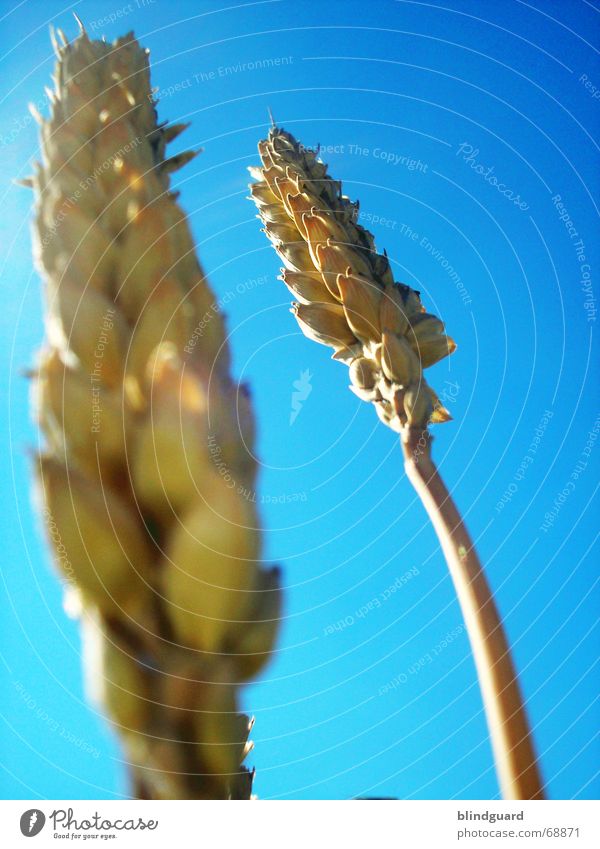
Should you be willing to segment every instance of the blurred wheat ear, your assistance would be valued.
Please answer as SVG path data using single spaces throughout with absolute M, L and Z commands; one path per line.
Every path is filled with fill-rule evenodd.
M 90 40 L 82 26 L 78 38 L 70 44 L 60 31 L 54 41 L 58 60 L 49 119 L 40 119 L 42 160 L 28 181 L 35 194 L 35 258 L 45 282 L 47 340 L 34 371 L 33 404 L 44 442 L 35 464 L 38 502 L 57 565 L 68 585 L 68 609 L 81 617 L 85 673 L 90 693 L 107 714 L 119 736 L 131 768 L 135 796 L 156 799 L 250 799 L 253 773 L 241 765 L 249 750 L 250 719 L 238 712 L 239 685 L 256 675 L 270 655 L 277 627 L 280 595 L 278 571 L 260 568 L 260 529 L 252 500 L 244 496 L 254 485 L 253 417 L 247 390 L 232 383 L 224 327 L 196 254 L 187 219 L 170 188 L 170 175 L 194 156 L 187 152 L 165 159 L 165 148 L 186 126 L 158 124 L 149 76 L 148 56 L 131 34 L 112 43 Z
M 429 424 L 448 421 L 451 417 L 425 379 L 422 370 L 452 353 L 457 347 L 438 318 L 425 312 L 419 293 L 395 280 L 386 254 L 377 253 L 372 235 L 358 224 L 358 206 L 341 193 L 341 184 L 327 176 L 327 167 L 312 150 L 302 146 L 291 134 L 273 125 L 267 139 L 258 144 L 262 165 L 248 169 L 256 181 L 249 187 L 265 231 L 284 264 L 281 278 L 296 299 L 291 308 L 305 336 L 333 349 L 333 358 L 348 364 L 352 390 L 363 400 L 373 403 L 381 420 L 400 434 L 407 475 L 421 499 L 437 532 L 459 599 L 475 659 L 501 788 L 506 799 L 542 799 L 543 792 L 520 690 L 502 625 L 488 584 L 468 532 L 432 460 Z

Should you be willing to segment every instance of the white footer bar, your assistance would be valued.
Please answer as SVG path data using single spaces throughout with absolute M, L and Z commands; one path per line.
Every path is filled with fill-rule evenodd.
M 18 846 L 113 845 L 117 847 L 211 848 L 254 847 L 262 849 L 312 849 L 333 846 L 343 849 L 389 847 L 408 849 L 460 847 L 502 847 L 597 849 L 600 845 L 599 803 L 586 801 L 511 802 L 389 801 L 260 801 L 252 803 L 160 801 L 0 801 L 0 834 L 4 847 Z

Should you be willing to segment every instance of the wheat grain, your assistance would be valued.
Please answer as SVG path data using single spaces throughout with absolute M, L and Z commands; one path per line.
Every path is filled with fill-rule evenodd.
M 249 187 L 266 232 L 285 265 L 281 278 L 297 300 L 291 308 L 303 332 L 310 338 L 334 349 L 334 358 L 350 365 L 351 389 L 362 399 L 374 403 L 378 414 L 384 423 L 399 432 L 406 426 L 422 427 L 431 422 L 449 421 L 450 414 L 424 379 L 422 370 L 453 352 L 456 346 L 439 319 L 424 312 L 419 293 L 395 281 L 386 255 L 377 253 L 372 235 L 357 223 L 358 206 L 341 193 L 341 184 L 327 176 L 327 169 L 314 152 L 301 146 L 291 134 L 273 126 L 266 140 L 258 144 L 263 167 L 249 169 L 256 182 Z
M 158 125 L 149 78 L 148 58 L 131 33 L 111 44 L 90 40 L 84 29 L 72 44 L 59 32 L 58 59 L 50 118 L 41 122 L 42 159 L 29 183 L 35 190 L 35 257 L 45 280 L 47 343 L 39 357 L 33 403 L 46 442 L 36 463 L 39 498 L 50 523 L 56 563 L 70 581 L 70 605 L 79 609 L 83 625 L 85 667 L 89 688 L 111 718 L 131 762 L 138 796 L 153 798 L 250 798 L 252 774 L 240 764 L 249 750 L 250 720 L 238 712 L 239 685 L 260 671 L 272 649 L 279 612 L 278 571 L 260 569 L 260 532 L 253 502 L 242 494 L 253 487 L 256 465 L 252 455 L 253 417 L 247 392 L 231 381 L 225 329 L 196 254 L 186 217 L 169 188 L 170 175 L 193 157 L 189 152 L 165 159 L 165 148 L 185 127 Z M 212 445 L 228 470 L 227 483 L 214 461 Z
M 373 236 L 357 223 L 358 206 L 341 194 L 341 185 L 327 176 L 326 167 L 313 152 L 299 145 L 292 135 L 273 126 L 267 140 L 258 143 L 263 167 L 249 169 L 256 182 L 249 187 L 269 238 L 286 266 L 281 278 L 297 299 L 292 309 L 304 334 L 316 341 L 334 348 L 334 357 L 348 364 L 353 391 L 362 399 L 374 403 L 381 421 L 400 433 L 406 473 L 428 513 L 441 544 L 467 626 L 477 669 L 501 788 L 506 799 L 543 799 L 544 793 L 518 681 L 496 605 L 468 531 L 431 458 L 430 422 L 445 422 L 451 417 L 424 379 L 423 370 L 454 351 L 456 346 L 437 317 L 425 313 L 418 292 L 395 282 L 387 256 L 376 253 Z

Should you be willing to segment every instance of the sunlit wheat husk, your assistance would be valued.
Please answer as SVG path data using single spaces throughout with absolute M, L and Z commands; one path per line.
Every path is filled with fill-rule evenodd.
M 165 148 L 186 126 L 158 124 L 149 77 L 148 56 L 131 34 L 112 43 L 90 40 L 84 31 L 70 44 L 59 31 L 56 48 L 58 58 L 49 119 L 41 121 L 41 161 L 30 181 L 35 193 L 35 257 L 45 282 L 47 341 L 39 356 L 32 395 L 44 442 L 36 462 L 37 491 L 57 564 L 67 580 L 69 609 L 81 616 L 85 673 L 90 691 L 116 728 L 133 772 L 135 795 L 148 798 L 250 798 L 252 774 L 241 764 L 249 751 L 250 719 L 239 712 L 239 686 L 258 673 L 271 653 L 279 615 L 278 572 L 260 566 L 261 536 L 253 499 L 244 497 L 254 486 L 253 417 L 247 390 L 231 381 L 225 328 L 198 260 L 187 219 L 170 188 L 171 175 L 194 156 L 188 152 L 165 158 Z
M 328 176 L 326 167 L 312 150 L 302 147 L 288 132 L 273 126 L 267 139 L 258 145 L 263 166 L 249 169 L 256 182 L 250 185 L 250 190 L 267 234 L 284 264 L 281 278 L 295 298 L 292 309 L 302 331 L 310 338 L 333 349 L 335 358 L 349 365 L 351 388 L 360 398 L 373 403 L 381 420 L 399 433 L 406 424 L 418 427 L 428 423 L 449 421 L 450 415 L 424 377 L 423 370 L 452 353 L 457 347 L 438 318 L 425 312 L 418 292 L 395 280 L 387 255 L 378 253 L 372 235 L 358 223 L 358 205 L 341 193 L 341 184 Z
M 543 798 L 543 790 L 518 681 L 498 611 L 468 531 L 432 460 L 429 424 L 448 421 L 450 416 L 424 378 L 423 371 L 453 352 L 456 347 L 439 318 L 425 312 L 418 292 L 395 280 L 387 256 L 376 251 L 373 236 L 357 223 L 358 206 L 341 193 L 341 184 L 328 176 L 326 166 L 313 151 L 300 145 L 292 135 L 273 125 L 267 139 L 258 144 L 262 166 L 249 168 L 255 182 L 249 187 L 266 233 L 284 264 L 282 279 L 296 299 L 291 308 L 305 336 L 334 349 L 334 358 L 348 364 L 352 390 L 363 400 L 373 403 L 382 422 L 400 433 L 406 472 L 429 515 L 438 536 L 459 599 L 474 654 L 500 785 L 505 798 L 522 799 Z

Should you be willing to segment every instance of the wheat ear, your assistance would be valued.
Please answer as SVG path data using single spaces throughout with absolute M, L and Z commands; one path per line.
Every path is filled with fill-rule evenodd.
M 118 732 L 133 772 L 135 794 L 143 798 L 250 798 L 252 773 L 240 764 L 249 750 L 250 720 L 238 712 L 239 686 L 259 672 L 271 652 L 278 618 L 279 592 L 277 571 L 260 568 L 260 531 L 251 493 L 256 469 L 252 453 L 253 417 L 247 391 L 231 382 L 225 329 L 196 255 L 186 217 L 169 188 L 170 174 L 194 156 L 188 152 L 165 159 L 165 146 L 186 127 L 157 124 L 147 54 L 130 33 L 112 44 L 90 40 L 84 29 L 72 44 L 59 31 L 55 46 L 58 59 L 49 120 L 40 119 L 42 159 L 30 181 L 35 193 L 35 256 L 45 281 L 47 342 L 39 357 L 33 389 L 35 409 L 45 443 L 36 463 L 37 491 L 58 567 L 69 582 L 69 605 L 80 613 L 84 635 L 84 665 L 89 687 Z
M 298 300 L 291 307 L 303 332 L 310 338 L 334 349 L 333 357 L 348 364 L 352 390 L 361 398 L 374 404 L 381 421 L 400 433 L 407 474 L 428 512 L 440 540 L 457 592 L 473 649 L 502 791 L 506 799 L 542 798 L 542 788 L 520 691 L 503 628 L 489 587 L 466 528 L 431 459 L 431 439 L 427 424 L 448 421 L 450 416 L 424 378 L 422 370 L 456 350 L 440 319 L 425 312 L 418 292 L 395 281 L 386 255 L 377 253 L 372 235 L 357 223 L 358 205 L 341 194 L 341 184 L 328 176 L 326 166 L 313 151 L 300 145 L 292 135 L 273 125 L 267 139 L 258 144 L 262 166 L 249 169 L 256 182 L 249 187 L 266 232 L 285 265 L 281 279 Z

